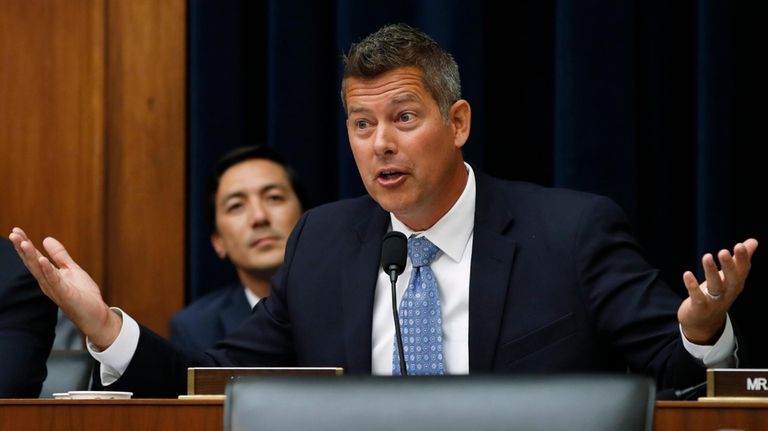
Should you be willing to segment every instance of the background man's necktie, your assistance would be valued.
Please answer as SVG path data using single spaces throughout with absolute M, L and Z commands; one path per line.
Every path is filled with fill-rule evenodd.
M 424 237 L 408 239 L 408 252 L 413 268 L 408 286 L 402 297 L 399 309 L 399 315 L 403 341 L 403 346 L 407 369 L 409 375 L 427 375 L 444 374 L 444 368 L 441 311 L 436 279 L 430 265 L 436 256 L 439 250 L 436 246 Z M 399 353 L 396 340 L 393 349 L 393 375 L 400 375 Z

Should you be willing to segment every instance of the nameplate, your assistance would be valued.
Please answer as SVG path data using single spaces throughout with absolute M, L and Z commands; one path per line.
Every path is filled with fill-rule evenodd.
M 768 369 L 707 369 L 707 397 L 768 397 Z
M 227 383 L 234 379 L 244 376 L 340 376 L 344 373 L 342 368 L 330 367 L 190 367 L 188 371 L 187 395 L 224 395 Z

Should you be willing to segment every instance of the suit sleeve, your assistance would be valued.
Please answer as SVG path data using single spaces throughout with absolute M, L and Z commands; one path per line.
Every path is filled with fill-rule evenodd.
M 643 257 L 642 251 L 630 233 L 630 228 L 625 216 L 618 206 L 606 198 L 596 197 L 593 206 L 587 207 L 581 215 L 581 222 L 574 252 L 580 271 L 579 277 L 583 292 L 599 335 L 622 356 L 633 372 L 642 373 L 655 377 L 659 388 L 686 388 L 705 380 L 705 370 L 684 348 L 678 326 L 677 309 L 683 299 L 660 279 L 659 271 L 653 268 Z
M 224 340 L 217 343 L 215 348 L 203 352 L 179 349 L 167 340 L 144 327 L 140 327 L 140 336 L 136 351 L 125 373 L 115 382 L 108 386 L 107 390 L 121 390 L 134 392 L 134 397 L 169 397 L 174 398 L 186 392 L 186 375 L 188 367 L 197 366 L 213 367 L 218 366 L 295 366 L 295 359 L 292 336 L 284 294 L 288 270 L 295 245 L 307 215 L 305 214 L 295 228 L 288 243 L 285 262 L 278 275 L 271 295 L 258 303 L 251 315 L 241 327 Z M 94 371 L 94 389 L 101 389 L 98 366 Z
M 38 397 L 46 374 L 46 361 L 51 349 L 55 333 L 57 307 L 42 292 L 33 278 L 25 269 L 11 248 L 6 252 L 5 244 L 1 244 L 0 257 L 0 365 L 0 397 Z

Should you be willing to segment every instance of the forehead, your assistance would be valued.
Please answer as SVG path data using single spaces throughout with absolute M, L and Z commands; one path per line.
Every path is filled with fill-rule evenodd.
M 345 81 L 345 92 L 348 114 L 359 110 L 366 109 L 370 105 L 383 102 L 394 103 L 401 101 L 413 100 L 424 103 L 435 102 L 423 84 L 423 73 L 417 67 L 402 67 L 371 78 L 348 77 Z
M 287 173 L 283 167 L 279 164 L 270 160 L 264 159 L 250 159 L 238 163 L 228 168 L 222 175 L 220 179 L 217 194 L 230 192 L 242 188 L 259 188 L 271 185 L 280 185 L 291 188 Z

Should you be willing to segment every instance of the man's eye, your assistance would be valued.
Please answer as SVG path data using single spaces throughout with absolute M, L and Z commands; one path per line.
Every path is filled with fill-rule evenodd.
M 366 120 L 358 120 L 355 122 L 357 129 L 366 129 L 369 125 L 368 121 Z
M 285 201 L 285 197 L 281 195 L 269 195 L 271 196 L 267 196 L 267 200 L 272 203 L 280 203 Z
M 225 209 L 228 213 L 236 211 L 242 208 L 243 206 L 243 204 L 239 202 L 235 203 L 234 203 L 227 206 L 226 207 Z
M 414 118 L 414 114 L 409 112 L 405 112 L 407 113 L 402 113 L 399 118 L 399 121 L 403 122 L 407 122 L 413 120 Z

